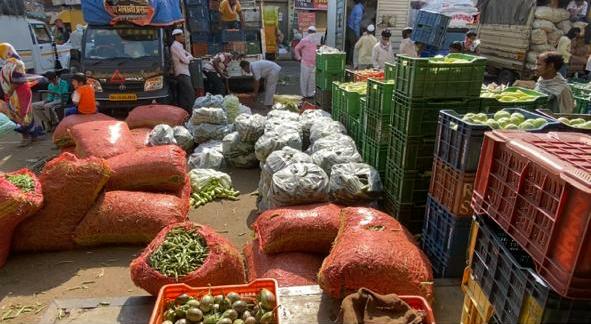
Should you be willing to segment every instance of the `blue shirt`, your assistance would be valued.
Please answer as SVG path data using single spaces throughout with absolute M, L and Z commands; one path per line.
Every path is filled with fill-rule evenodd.
M 363 16 L 364 11 L 364 7 L 361 3 L 357 3 L 353 8 L 349 17 L 348 22 L 348 27 L 351 29 L 355 32 L 356 38 L 359 38 L 361 34 L 361 23 Z
M 63 95 L 68 93 L 69 87 L 67 81 L 60 79 L 56 85 L 52 84 L 54 83 L 49 83 L 48 87 L 48 91 L 50 91 L 50 92 L 47 97 L 47 101 L 49 102 L 57 100 L 61 101 L 63 96 Z

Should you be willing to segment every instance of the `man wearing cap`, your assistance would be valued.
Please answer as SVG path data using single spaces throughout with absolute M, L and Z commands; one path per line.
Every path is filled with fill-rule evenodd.
M 186 110 L 190 112 L 192 108 L 195 98 L 195 91 L 192 84 L 189 66 L 190 62 L 194 59 L 190 53 L 184 49 L 185 37 L 183 31 L 180 29 L 175 29 L 172 33 L 172 35 L 175 39 L 170 48 L 174 70 L 174 74 L 177 79 L 178 85 L 178 105 Z
M 373 48 L 378 42 L 377 38 L 374 35 L 375 28 L 373 24 L 370 24 L 366 29 L 363 35 L 355 45 L 354 62 L 354 69 L 366 69 L 372 67 L 372 54 Z
M 315 91 L 315 75 L 316 53 L 318 43 L 315 36 L 316 30 L 315 26 L 310 26 L 308 29 L 308 35 L 303 38 L 294 49 L 296 60 L 300 61 L 301 72 L 300 75 L 300 85 L 302 96 L 306 98 L 310 98 L 314 97 Z
M 374 46 L 372 53 L 372 64 L 375 69 L 383 69 L 386 62 L 392 63 L 394 60 L 394 55 L 390 41 L 391 34 L 389 30 L 383 30 L 381 36 L 381 41 Z
M 412 28 L 408 27 L 407 27 L 402 30 L 402 38 L 403 38 L 400 44 L 399 52 L 402 55 L 413 57 L 418 57 L 417 49 L 416 48 L 415 43 L 411 40 Z

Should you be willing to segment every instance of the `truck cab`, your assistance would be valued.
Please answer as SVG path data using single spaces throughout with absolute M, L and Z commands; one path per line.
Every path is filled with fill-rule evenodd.
M 96 90 L 96 98 L 101 109 L 130 108 L 140 105 L 155 102 L 166 102 L 170 96 L 169 83 L 169 52 L 164 40 L 164 29 L 158 27 L 130 25 L 121 25 L 87 26 L 82 39 L 81 72 L 85 73 Z

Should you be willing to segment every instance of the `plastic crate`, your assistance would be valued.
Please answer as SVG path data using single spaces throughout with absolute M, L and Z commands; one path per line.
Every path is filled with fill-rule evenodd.
M 393 111 L 391 121 L 393 132 L 400 136 L 405 136 L 411 139 L 423 138 L 434 139 L 437 131 L 438 123 L 438 115 L 441 110 L 456 109 L 459 113 L 478 112 L 480 108 L 480 101 L 476 99 L 450 100 L 436 101 L 415 101 L 405 96 L 396 93 L 393 97 Z
M 396 64 L 394 63 L 390 63 L 386 62 L 385 64 L 384 71 L 384 79 L 387 80 L 396 80 Z
M 364 135 L 381 145 L 389 145 L 390 140 L 391 128 L 389 124 L 390 116 L 386 115 L 385 116 L 374 112 L 368 111 L 367 108 L 362 112 L 360 119 Z
M 208 21 L 209 19 L 209 9 L 205 6 L 188 6 L 187 5 L 185 15 L 186 13 L 187 21 L 190 23 L 195 20 L 202 20 Z
M 588 230 L 591 225 L 591 157 L 591 136 L 577 133 L 567 133 L 553 132 L 545 134 L 494 131 L 485 133 L 474 189 L 472 205 L 476 214 L 486 214 L 493 219 L 532 256 L 536 263 L 536 270 L 560 295 L 571 298 L 591 298 L 591 274 L 588 270 L 591 266 L 591 253 L 588 253 L 591 242 L 591 231 Z
M 246 54 L 247 50 L 247 46 L 246 42 L 242 41 L 238 41 L 234 42 L 229 42 L 224 44 L 224 51 L 229 52 L 236 52 L 240 54 Z
M 341 52 L 339 53 L 322 54 L 318 53 L 316 55 L 316 69 L 321 71 L 334 73 L 338 73 L 343 74 L 345 69 L 346 53 Z
M 343 72 L 328 72 L 320 70 L 316 70 L 315 73 L 316 86 L 322 89 L 323 90 L 330 90 L 332 86 L 333 82 L 337 81 L 341 82 L 344 78 Z
M 547 95 L 533 90 L 517 87 L 508 87 L 502 93 L 508 93 L 520 91 L 531 95 L 536 97 L 536 99 L 529 101 L 507 102 L 502 102 L 495 98 L 491 98 L 481 97 L 481 110 L 485 112 L 492 113 L 507 108 L 521 108 L 530 111 L 534 111 L 537 109 L 543 109 L 548 107 L 549 99 Z
M 406 171 L 393 165 L 388 161 L 385 174 L 383 178 L 384 190 L 401 204 L 417 204 L 422 205 L 426 204 L 427 197 L 430 179 L 430 172 L 426 173 L 421 173 L 414 171 Z
M 204 56 L 208 54 L 208 44 L 206 43 L 192 43 L 191 46 L 192 51 L 192 55 L 195 57 L 199 57 Z
M 493 305 L 496 320 L 500 323 L 591 323 L 591 300 L 575 300 L 561 297 L 549 287 L 545 281 L 531 268 L 535 263 L 529 256 L 505 231 L 489 220 L 484 217 L 478 217 L 477 221 L 479 228 L 476 241 L 474 262 L 472 266 L 472 273 Z
M 576 114 L 558 113 L 554 113 L 550 110 L 546 109 L 539 109 L 535 112 L 542 115 L 555 121 L 560 123 L 560 127 L 557 128 L 563 129 L 570 132 L 591 133 L 591 129 L 586 129 L 573 127 L 567 124 L 560 122 L 558 119 L 562 117 L 570 119 L 580 118 L 586 121 L 591 121 L 591 115 L 587 114 Z
M 418 234 L 422 233 L 423 222 L 425 211 L 425 204 L 402 204 L 399 202 L 387 192 L 384 193 L 384 198 L 381 202 L 381 209 L 396 219 L 409 230 L 412 234 Z
M 197 43 L 208 42 L 209 38 L 209 32 L 205 31 L 200 31 L 202 32 L 191 32 L 190 37 L 191 43 Z
M 360 144 L 361 144 L 360 139 L 360 133 L 361 131 L 360 122 L 355 120 L 348 120 L 347 131 L 348 135 L 354 140 L 357 146 L 358 151 L 361 151 L 362 148 Z
M 386 165 L 388 145 L 382 145 L 368 137 L 363 133 L 362 129 L 359 137 L 362 144 L 361 145 L 362 149 L 361 152 L 364 162 L 372 166 L 379 172 L 382 179 L 386 173 Z
M 194 288 L 184 284 L 172 284 L 164 285 L 160 290 L 150 319 L 149 324 L 161 324 L 163 321 L 163 314 L 168 303 L 172 301 L 181 294 L 187 294 L 193 297 L 201 297 L 209 293 L 213 295 L 224 294 L 231 292 L 235 292 L 244 297 L 256 297 L 259 291 L 264 288 L 270 290 L 275 296 L 277 305 L 281 305 L 277 282 L 273 279 L 258 279 L 248 284 L 240 285 L 215 286 Z M 279 324 L 280 320 L 275 311 L 275 323 Z
M 222 38 L 222 42 L 226 43 L 227 42 L 241 42 L 245 41 L 245 35 L 243 30 L 241 29 L 223 29 L 222 32 L 221 36 Z
M 257 54 L 261 54 L 262 52 L 261 43 L 259 42 L 247 42 L 246 46 L 247 48 L 247 54 L 250 55 Z
M 485 132 L 493 130 L 489 126 L 467 122 L 462 119 L 463 115 L 451 110 L 442 110 L 439 115 L 439 123 L 437 131 L 437 135 L 435 153 L 437 157 L 456 169 L 463 172 L 475 172 L 477 168 L 480 155 L 480 151 Z M 545 132 L 551 129 L 555 129 L 560 126 L 557 121 L 542 114 L 532 112 L 517 108 L 505 108 L 504 110 L 510 113 L 518 112 L 524 115 L 526 119 L 535 118 L 544 118 L 549 123 L 539 128 L 527 130 L 527 132 Z M 493 118 L 493 114 L 486 114 L 489 118 Z
M 392 103 L 393 105 L 392 97 L 394 89 L 394 83 L 391 81 L 382 81 L 371 79 L 369 78 L 367 88 L 367 110 L 376 113 L 389 116 L 392 112 Z
M 589 114 L 591 111 L 591 106 L 590 108 L 591 102 L 591 98 L 587 97 L 579 96 L 574 96 L 575 106 L 574 112 L 580 114 Z
M 462 285 L 465 295 L 460 324 L 485 324 L 489 323 L 494 311 L 493 307 L 487 297 L 483 292 L 482 289 L 470 274 L 470 269 L 468 268 L 465 270 Z
M 326 111 L 331 111 L 331 91 L 323 90 L 317 87 L 315 93 L 315 102 L 317 106 Z
M 185 0 L 186 7 L 187 6 L 203 6 L 207 7 L 208 5 L 208 0 Z
M 340 120 L 344 115 L 341 102 L 341 94 L 342 90 L 339 82 L 334 82 L 333 81 L 331 94 L 332 98 L 331 104 L 332 110 L 331 109 L 332 118 L 337 121 L 341 121 Z M 317 90 L 321 88 L 317 87 Z
M 444 162 L 436 158 L 433 164 L 433 169 L 429 193 L 443 205 L 452 213 L 460 217 L 468 217 L 473 215 L 473 211 L 470 205 L 474 185 L 475 173 L 471 173 L 459 172 L 449 166 Z
M 345 69 L 345 80 L 348 82 L 359 82 L 366 81 L 371 78 L 377 80 L 383 80 L 384 78 L 384 73 L 383 71 L 371 70 L 357 70 Z M 363 73 L 365 72 L 371 72 L 369 73 Z
M 209 19 L 206 17 L 199 20 L 189 20 L 188 23 L 188 27 L 191 32 L 191 33 L 198 32 L 204 32 L 209 33 L 210 29 L 210 24 Z
M 216 11 L 210 11 L 209 16 L 210 14 L 210 21 L 212 24 L 212 25 L 216 24 L 214 25 L 220 24 L 221 20 L 221 16 L 220 12 Z
M 413 41 L 418 42 L 438 48 L 442 47 L 446 34 L 448 26 L 451 20 L 451 17 L 438 13 L 424 10 L 420 10 L 417 15 L 411 37 Z
M 591 96 L 591 89 L 586 88 L 586 85 L 588 85 L 588 82 L 570 82 L 569 85 L 572 92 L 573 96 L 587 97 Z
M 220 5 L 221 0 L 209 0 L 209 9 L 213 11 L 219 11 Z
M 449 58 L 465 59 L 471 63 L 435 63 L 444 59 L 442 58 L 415 58 L 402 55 L 397 56 L 396 71 L 396 91 L 408 97 L 416 100 L 423 99 L 479 98 L 484 77 L 484 72 L 487 60 L 485 58 L 463 54 L 454 54 L 456 53 L 445 56 Z
M 260 34 L 261 33 L 257 30 L 246 30 L 245 29 L 244 34 L 245 41 L 250 42 L 259 42 Z
M 360 101 L 361 98 L 365 97 L 365 96 L 356 92 L 348 91 L 344 89 L 340 92 L 343 97 L 341 101 L 344 113 L 346 114 L 348 119 L 360 120 L 360 114 L 361 110 Z
M 208 54 L 210 55 L 214 55 L 221 52 L 223 48 L 222 44 L 216 43 L 208 43 Z
M 433 150 L 435 146 L 435 141 L 428 139 L 409 139 L 404 136 L 400 136 L 393 132 L 392 131 L 389 143 L 388 159 L 392 165 L 407 171 L 415 171 L 420 172 L 431 171 L 433 164 Z
M 450 212 L 434 198 L 428 195 L 426 205 L 425 216 L 422 235 L 422 246 L 423 250 L 429 258 L 432 265 L 434 276 L 440 278 L 452 278 L 461 277 L 466 266 L 466 251 L 468 246 L 471 218 L 462 217 L 458 217 Z

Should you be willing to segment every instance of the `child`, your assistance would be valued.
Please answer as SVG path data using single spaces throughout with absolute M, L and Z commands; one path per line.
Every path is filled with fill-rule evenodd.
M 94 88 L 88 83 L 85 75 L 81 73 L 76 73 L 72 78 L 72 85 L 74 89 L 74 93 L 72 95 L 72 101 L 76 107 L 68 108 L 65 112 L 65 116 L 76 114 L 95 114 L 97 111 Z

